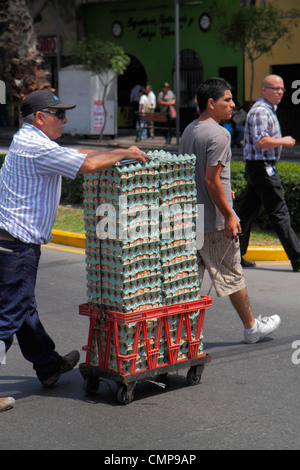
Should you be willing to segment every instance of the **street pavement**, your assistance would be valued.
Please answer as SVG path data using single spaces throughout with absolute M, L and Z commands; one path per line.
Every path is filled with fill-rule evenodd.
M 257 268 L 245 270 L 246 281 L 253 309 L 256 315 L 281 314 L 282 325 L 273 335 L 254 345 L 246 345 L 243 340 L 242 326 L 228 299 L 218 299 L 212 290 L 213 306 L 206 311 L 204 325 L 204 351 L 211 356 L 211 362 L 205 366 L 200 385 L 188 386 L 186 382 L 186 370 L 181 368 L 165 377 L 165 388 L 146 380 L 137 384 L 134 401 L 126 406 L 120 405 L 116 398 L 117 386 L 113 380 L 102 379 L 96 396 L 87 396 L 83 389 L 83 380 L 78 367 L 62 376 L 54 389 L 43 389 L 29 363 L 24 359 L 15 340 L 0 371 L 0 396 L 15 396 L 16 404 L 13 409 L 0 414 L 0 450 L 102 450 L 98 456 L 101 464 L 113 455 L 134 456 L 136 451 L 143 450 L 149 464 L 150 455 L 174 455 L 180 451 L 190 456 L 195 454 L 198 467 L 201 463 L 201 451 L 210 449 L 295 450 L 300 448 L 299 430 L 300 410 L 299 403 L 300 343 L 299 310 L 300 301 L 299 280 L 300 273 L 293 273 L 288 262 L 259 262 Z M 86 301 L 84 250 L 60 245 L 51 244 L 43 247 L 36 292 L 40 317 L 46 329 L 55 341 L 57 349 L 62 355 L 76 348 L 82 352 L 80 362 L 86 361 L 82 346 L 87 345 L 89 318 L 78 314 L 78 306 Z M 211 282 L 206 275 L 201 294 L 207 294 Z

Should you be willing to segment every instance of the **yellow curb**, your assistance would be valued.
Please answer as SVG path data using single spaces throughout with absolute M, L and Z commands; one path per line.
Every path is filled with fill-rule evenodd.
M 288 258 L 282 246 L 249 246 L 246 254 L 244 258 L 249 261 L 287 261 Z M 53 243 L 76 247 L 85 249 L 85 245 L 86 237 L 84 234 L 75 233 L 66 231 L 54 230 L 53 228 L 52 235 L 53 236 L 52 243 Z
M 81 248 L 85 248 L 85 245 L 86 237 L 84 234 L 72 233 L 74 232 L 55 230 L 53 228 L 52 233 L 52 243 L 55 243 L 70 246 Z
M 288 258 L 282 246 L 249 246 L 246 254 L 244 258 L 249 261 L 287 261 Z

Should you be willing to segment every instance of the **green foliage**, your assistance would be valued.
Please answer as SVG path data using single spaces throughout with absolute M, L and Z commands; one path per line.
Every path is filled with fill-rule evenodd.
M 220 21 L 216 23 L 215 30 L 216 28 L 217 39 L 220 44 L 225 45 L 236 51 L 240 51 L 245 53 L 250 61 L 251 69 L 250 94 L 250 107 L 252 103 L 252 98 L 254 78 L 254 62 L 264 54 L 269 54 L 277 41 L 284 38 L 286 46 L 288 48 L 292 38 L 292 28 L 298 26 L 298 20 L 300 11 L 294 8 L 290 9 L 280 9 L 272 3 L 268 2 L 265 7 L 254 6 L 246 7 L 239 7 L 230 13 L 225 10 L 222 0 L 214 0 L 217 7 L 217 13 Z
M 219 31 L 219 39 L 224 43 L 236 50 L 245 51 L 251 60 L 255 60 L 265 53 L 269 53 L 276 42 L 283 37 L 287 40 L 290 34 L 291 26 L 297 26 L 297 16 L 299 16 L 299 11 L 295 9 L 287 10 L 282 10 L 273 4 L 269 3 L 264 7 L 253 6 L 246 8 L 241 8 L 232 13 L 231 17 L 226 19 L 223 23 Z
M 85 69 L 93 72 L 99 75 L 110 70 L 111 70 L 118 76 L 123 74 L 130 62 L 130 58 L 125 53 L 124 49 L 120 46 L 108 41 L 104 41 L 100 39 L 91 39 L 83 38 L 75 45 L 70 48 L 71 54 L 76 62 L 82 65 Z
M 293 163 L 279 162 L 277 165 L 278 170 L 282 184 L 286 202 L 291 216 L 292 226 L 297 232 L 300 231 L 300 215 L 299 211 L 300 203 L 300 165 L 297 163 Z M 244 172 L 245 166 L 244 162 L 237 162 L 231 161 L 231 178 L 232 188 L 235 192 L 234 209 L 238 212 L 241 202 L 242 195 L 246 185 L 246 181 L 244 177 Z M 255 221 L 260 228 L 268 230 L 272 228 L 265 212 L 263 208 L 262 208 L 257 215 Z
M 279 162 L 277 166 L 281 180 L 286 202 L 290 212 L 293 227 L 297 232 L 300 231 L 300 214 L 299 210 L 300 204 L 300 164 L 294 163 Z M 79 204 L 83 203 L 83 176 L 79 175 L 74 181 L 67 178 L 63 178 L 62 193 L 62 202 L 73 204 Z M 235 192 L 234 208 L 237 212 L 241 204 L 241 198 L 246 186 L 246 181 L 244 175 L 245 163 L 241 162 L 231 161 L 231 178 L 232 188 Z M 268 230 L 272 229 L 263 207 L 257 215 L 255 222 L 262 229 Z
M 78 175 L 74 180 L 64 177 L 62 179 L 62 189 L 61 200 L 63 203 L 76 204 L 82 204 L 83 202 L 83 175 Z

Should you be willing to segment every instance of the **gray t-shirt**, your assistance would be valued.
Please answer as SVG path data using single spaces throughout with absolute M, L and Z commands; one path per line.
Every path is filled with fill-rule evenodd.
M 183 133 L 179 149 L 179 153 L 192 155 L 193 153 L 197 157 L 196 164 L 195 173 L 197 193 L 197 204 L 204 204 L 204 232 L 212 232 L 225 229 L 225 219 L 212 200 L 207 190 L 204 180 L 207 166 L 216 166 L 219 162 L 223 167 L 220 178 L 224 189 L 227 201 L 232 209 L 233 204 L 232 201 L 230 175 L 230 162 L 231 158 L 230 139 L 230 134 L 225 128 L 221 126 L 214 120 L 202 121 L 195 120 L 187 126 Z
M 170 90 L 166 93 L 163 91 L 160 92 L 158 96 L 158 103 L 161 101 L 165 101 L 171 103 L 176 97 L 172 90 Z M 166 114 L 169 110 L 169 107 L 166 105 L 160 105 L 160 111 L 162 112 L 166 112 Z

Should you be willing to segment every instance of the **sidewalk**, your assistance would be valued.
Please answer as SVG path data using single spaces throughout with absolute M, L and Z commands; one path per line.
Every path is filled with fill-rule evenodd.
M 132 129 L 119 129 L 118 134 L 115 138 L 104 136 L 102 143 L 97 136 L 79 136 L 63 135 L 58 141 L 60 145 L 68 147 L 81 148 L 97 148 L 102 147 L 107 149 L 116 148 L 127 148 L 133 145 L 136 145 L 145 152 L 157 150 L 164 150 L 171 153 L 178 154 L 178 146 L 176 136 L 172 137 L 171 144 L 165 144 L 165 138 L 161 136 L 157 136 L 153 139 L 148 139 L 142 140 L 136 143 L 136 132 Z M 253 261 L 286 261 L 288 259 L 282 246 L 250 246 L 245 259 Z M 81 248 L 85 249 L 85 236 L 81 234 L 76 234 L 69 232 L 64 232 L 53 230 L 53 242 L 59 244 Z M 14 134 L 18 130 L 15 128 L 0 128 L 0 153 L 6 153 Z M 300 162 L 300 142 L 292 149 L 283 149 L 281 160 L 291 162 Z M 232 148 L 232 159 L 236 161 L 243 161 L 242 149 Z
M 164 149 L 167 152 L 178 154 L 178 150 L 180 141 L 180 136 L 177 144 L 177 138 L 175 134 L 172 138 L 170 144 L 166 144 L 164 136 L 155 136 L 153 140 L 150 138 L 136 142 L 136 132 L 132 129 L 119 129 L 118 134 L 113 138 L 105 136 L 102 142 L 100 142 L 98 136 L 90 136 L 85 138 L 81 138 L 77 136 L 63 135 L 59 142 L 62 145 L 80 147 L 86 146 L 112 148 L 127 148 L 133 145 L 135 145 L 140 148 L 145 152 Z M 300 162 L 300 142 L 298 142 L 293 149 L 282 148 L 281 160 L 291 162 Z M 243 152 L 241 148 L 234 147 L 232 150 L 232 160 L 239 161 L 243 161 Z
M 68 147 L 81 148 L 114 148 L 127 148 L 133 145 L 137 146 L 146 152 L 156 150 L 164 150 L 173 153 L 178 153 L 178 145 L 176 135 L 173 136 L 170 144 L 166 144 L 164 136 L 157 136 L 153 139 L 150 138 L 136 142 L 136 133 L 134 129 L 119 129 L 117 135 L 113 138 L 105 135 L 101 143 L 98 136 L 80 136 L 64 135 L 57 141 L 60 145 Z M 0 153 L 6 153 L 11 142 L 13 135 L 19 129 L 12 127 L 0 127 Z M 300 142 L 297 142 L 294 148 L 291 149 L 283 148 L 281 158 L 282 161 L 295 162 L 300 163 Z M 237 160 L 243 161 L 243 156 L 242 149 L 236 148 L 232 148 L 232 160 L 239 161 Z

